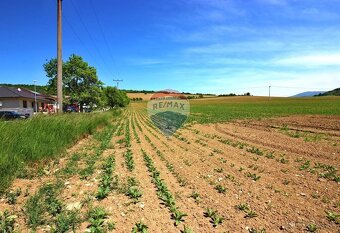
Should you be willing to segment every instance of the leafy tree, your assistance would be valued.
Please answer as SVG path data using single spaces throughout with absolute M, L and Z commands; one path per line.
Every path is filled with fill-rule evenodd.
M 63 63 L 63 85 L 64 95 L 69 96 L 69 102 L 76 102 L 80 104 L 81 110 L 84 104 L 92 106 L 94 105 L 98 105 L 100 101 L 102 86 L 103 83 L 98 79 L 97 73 L 95 68 L 88 65 L 88 63 L 84 61 L 82 57 L 74 54 L 72 54 L 67 61 Z M 49 83 L 48 81 L 49 90 L 56 93 L 57 81 L 57 59 L 52 59 L 43 65 L 47 77 L 49 77 Z
M 126 92 L 119 90 L 115 87 L 112 87 L 108 86 L 103 89 L 103 96 L 105 100 L 107 106 L 112 107 L 123 107 L 128 105 L 130 100 L 127 96 L 126 93 Z

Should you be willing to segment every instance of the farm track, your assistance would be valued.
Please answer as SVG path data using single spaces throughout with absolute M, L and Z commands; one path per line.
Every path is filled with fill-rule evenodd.
M 316 223 L 319 232 L 340 232 L 339 225 L 327 219 L 325 211 L 340 212 L 340 184 L 330 178 L 319 178 L 320 168 L 311 171 L 315 163 L 324 164 L 339 168 L 339 122 L 337 117 L 294 117 L 276 118 L 258 121 L 247 120 L 221 124 L 195 125 L 187 125 L 168 138 L 163 135 L 150 120 L 144 108 L 137 104 L 132 104 L 120 118 L 102 130 L 104 135 L 90 136 L 81 140 L 74 146 L 68 150 L 65 157 L 51 162 L 42 168 L 31 169 L 32 177 L 15 180 L 10 190 L 21 188 L 22 192 L 28 189 L 27 195 L 21 194 L 14 205 L 7 204 L 4 196 L 0 202 L 0 210 L 9 210 L 17 216 L 16 225 L 17 232 L 30 232 L 24 210 L 26 201 L 46 183 L 54 183 L 60 178 L 64 185 L 57 197 L 67 206 L 74 204 L 80 205 L 81 221 L 75 232 L 86 232 L 91 224 L 86 213 L 94 207 L 103 207 L 108 214 L 103 223 L 103 228 L 110 232 L 129 232 L 140 221 L 148 226 L 148 232 L 182 232 L 185 226 L 191 228 L 195 233 L 214 232 L 248 232 L 250 228 L 265 229 L 269 232 L 305 232 L 307 224 Z M 161 179 L 176 202 L 176 209 L 187 214 L 176 227 L 171 208 L 160 198 L 159 189 L 145 159 L 151 160 Z M 114 164 L 111 176 L 117 183 L 103 199 L 97 199 L 98 190 L 101 185 L 104 165 L 109 158 L 114 158 Z M 142 192 L 141 198 L 133 199 L 127 193 L 126 186 L 131 178 L 136 182 L 135 186 Z M 215 227 L 211 222 L 212 218 L 205 216 L 206 207 L 214 210 L 225 219 Z M 49 232 L 54 223 L 53 218 L 37 228 L 37 232 Z M 306 133 L 300 138 L 295 138 L 290 135 L 296 131 Z M 323 136 L 319 139 L 305 142 L 303 137 L 313 138 L 317 134 Z M 248 204 L 248 209 L 240 210 L 235 207 L 241 204 Z M 93 168 L 84 179 L 82 171 L 90 167 Z M 108 229 L 108 223 L 115 223 L 115 229 Z M 195 192 L 199 197 L 192 197 Z M 133 165 L 129 166 L 128 159 Z

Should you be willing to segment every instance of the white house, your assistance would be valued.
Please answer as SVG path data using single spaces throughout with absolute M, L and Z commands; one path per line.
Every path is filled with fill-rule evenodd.
M 22 88 L 16 88 L 4 86 L 0 86 L 0 111 L 14 111 L 32 116 L 35 110 L 35 92 Z M 37 107 L 38 111 L 43 111 L 47 110 L 50 111 L 55 109 L 55 98 L 50 96 L 43 95 L 39 93 L 36 93 Z

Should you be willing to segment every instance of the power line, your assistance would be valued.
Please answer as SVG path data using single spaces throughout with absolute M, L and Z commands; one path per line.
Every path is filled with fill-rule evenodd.
M 91 56 L 93 60 L 94 58 L 94 56 L 93 55 L 86 45 L 81 38 L 77 33 L 73 26 L 72 25 L 69 21 L 66 16 L 62 17 L 66 20 L 65 21 L 70 28 L 73 33 L 83 46 L 86 50 L 87 52 L 90 56 L 90 58 Z
M 77 32 L 72 25 L 66 16 L 64 14 L 63 19 L 64 17 L 65 21 L 75 36 L 79 41 L 85 49 L 88 54 L 92 59 L 93 61 L 97 60 L 94 55 L 78 34 Z M 97 63 L 97 67 L 98 66 L 104 70 L 106 71 L 105 68 L 104 68 L 102 63 Z
M 253 87 L 239 87 L 231 88 L 215 89 L 211 91 L 225 91 L 229 90 L 227 91 L 232 90 L 240 90 L 255 89 L 264 88 L 268 88 L 268 86 L 257 86 Z
M 335 88 L 333 87 L 329 87 L 331 88 L 325 87 L 322 88 L 318 87 L 296 87 L 280 86 L 270 86 L 273 87 L 278 88 L 293 89 L 308 90 L 308 89 L 313 90 L 311 89 L 315 90 L 324 89 L 329 90 Z
M 269 93 L 269 96 L 271 96 L 272 92 L 274 92 L 275 89 L 281 89 L 279 88 L 286 89 L 297 89 L 303 91 L 313 90 L 313 91 L 317 90 L 318 91 L 326 91 L 334 89 L 334 87 L 321 87 L 323 88 L 317 87 L 304 87 L 282 86 L 277 86 L 269 85 L 271 86 L 266 86 L 240 87 L 235 87 L 219 89 L 210 90 L 210 91 L 215 92 L 223 92 L 223 93 L 236 91 L 243 90 L 250 91 L 253 89 L 263 89 L 263 90 L 267 89 Z M 268 89 L 269 87 L 269 91 Z
M 279 88 L 292 89 L 309 90 L 307 89 L 316 90 L 321 90 L 319 89 L 330 90 L 335 88 L 333 87 L 300 87 L 295 87 L 289 86 L 291 87 L 285 86 L 274 86 L 272 85 L 269 87 L 274 88 Z M 213 91 L 231 90 L 236 90 L 253 89 L 264 88 L 268 88 L 268 86 L 257 86 L 251 87 L 251 86 L 249 87 L 238 87 L 232 88 L 214 89 Z
M 78 16 L 79 20 L 87 33 L 90 39 L 94 46 L 94 47 L 97 51 L 97 52 L 105 65 L 107 66 L 107 64 L 102 54 L 96 44 L 95 41 L 92 36 L 86 25 L 83 20 L 76 6 L 74 5 L 73 0 L 70 0 L 71 4 L 73 7 L 75 11 L 77 16 Z M 108 71 L 110 70 L 105 70 Z M 108 73 L 110 73 L 109 71 Z
M 115 66 L 115 60 L 112 54 L 113 54 L 110 46 L 106 37 L 101 23 L 100 22 L 95 6 L 96 5 L 94 5 L 92 0 L 90 0 L 90 3 L 92 7 L 96 20 L 96 21 L 98 25 L 103 38 L 106 46 L 108 50 L 109 54 L 110 57 L 112 61 L 114 66 Z

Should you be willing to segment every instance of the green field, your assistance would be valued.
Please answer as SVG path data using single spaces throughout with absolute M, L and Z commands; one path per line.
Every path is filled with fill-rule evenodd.
M 214 98 L 194 100 L 190 100 L 190 112 L 189 122 L 208 123 L 227 121 L 236 119 L 257 118 L 302 114 L 340 115 L 340 97 L 322 97 L 300 98 L 272 98 L 269 101 L 269 97 L 221 97 L 219 98 Z
M 194 232 L 223 232 L 227 229 L 236 232 L 248 225 L 252 232 L 263 232 L 267 229 L 279 229 L 299 216 L 301 223 L 290 232 L 304 232 L 315 225 L 323 232 L 337 232 L 340 215 L 338 210 L 339 194 L 337 187 L 339 180 L 337 153 L 339 149 L 338 136 L 332 131 L 338 129 L 337 120 L 339 113 L 339 98 L 309 98 L 303 99 L 251 97 L 221 97 L 189 101 L 193 110 L 189 120 L 192 124 L 174 132 L 186 120 L 186 116 L 177 112 L 161 111 L 149 116 L 145 102 L 131 103 L 122 113 L 118 111 L 100 112 L 88 114 L 70 114 L 46 116 L 39 116 L 29 120 L 1 122 L 0 180 L 1 190 L 0 232 L 13 232 L 6 229 L 13 228 L 18 232 L 34 232 L 49 227 L 52 232 L 107 232 L 111 231 L 122 232 Z M 254 119 L 293 114 L 326 114 L 332 117 L 300 117 L 283 121 L 268 121 L 261 125 L 228 123 L 217 125 L 200 125 L 193 122 L 206 123 L 248 118 Z M 91 137 L 77 142 L 83 135 L 92 133 Z M 273 200 L 274 205 L 267 205 L 268 199 Z M 319 121 L 328 127 L 319 127 Z M 10 185 L 15 177 L 19 178 Z
M 101 125 L 107 125 L 114 116 L 118 116 L 121 112 L 117 111 L 108 111 L 110 112 L 85 114 L 70 114 L 50 116 L 39 116 L 29 120 L 5 121 L 0 122 L 0 178 L 0 192 L 4 191 L 10 184 L 12 180 L 16 177 L 27 164 L 47 158 L 49 159 L 61 154 L 78 139 L 87 134 L 91 134 Z
M 117 112 L 96 113 L 88 114 L 67 114 L 59 116 L 42 116 L 26 121 L 20 121 L 0 122 L 0 178 L 0 192 L 6 188 L 22 169 L 27 164 L 47 158 L 51 158 L 60 154 L 68 147 L 78 139 L 84 135 L 93 133 L 98 126 L 107 124 L 114 116 L 118 116 L 121 113 Z M 191 111 L 188 122 L 193 123 L 210 123 L 228 121 L 236 119 L 257 118 L 303 114 L 340 115 L 340 97 L 289 98 L 271 98 L 270 100 L 266 97 L 222 97 L 218 98 L 209 98 L 194 100 L 190 100 Z M 145 102 L 143 103 L 138 103 L 138 106 L 145 107 Z

